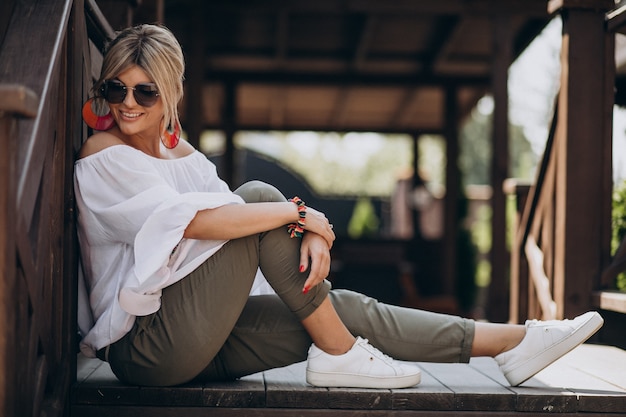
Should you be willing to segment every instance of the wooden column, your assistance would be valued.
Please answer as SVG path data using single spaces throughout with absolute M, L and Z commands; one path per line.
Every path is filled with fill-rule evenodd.
M 184 129 L 186 130 L 188 141 L 198 150 L 200 143 L 200 138 L 204 125 L 204 114 L 203 91 L 205 67 L 205 47 L 204 24 L 202 6 L 192 14 L 191 22 L 193 33 L 192 42 L 188 45 L 189 49 L 188 61 L 186 67 L 186 91 L 185 124 Z
M 225 137 L 225 149 L 220 172 L 220 176 L 231 188 L 235 188 L 239 184 L 235 184 L 235 159 L 234 136 L 236 129 L 236 83 L 231 80 L 227 80 L 224 84 L 224 100 L 222 112 L 222 124 Z
M 612 172 L 612 118 L 614 75 L 614 35 L 605 31 L 605 12 L 615 6 L 613 0 L 561 0 L 548 3 L 550 12 L 559 12 L 563 20 L 563 35 L 561 57 L 562 72 L 560 86 L 558 123 L 555 137 L 557 163 L 556 198 L 554 284 L 553 293 L 557 306 L 557 317 L 571 317 L 592 308 L 591 294 L 599 285 L 602 268 L 607 265 L 610 255 Z
M 420 152 L 419 149 L 420 133 L 414 133 L 412 137 L 413 165 L 413 171 L 412 186 L 411 190 L 414 191 L 417 186 L 423 185 L 423 181 L 420 176 L 419 171 L 420 166 L 419 165 Z M 422 234 L 420 226 L 420 210 L 414 208 L 411 210 L 412 214 L 413 240 L 422 240 Z
M 503 322 L 508 321 L 509 308 L 508 304 L 509 296 L 508 283 L 509 273 L 508 262 L 509 256 L 506 245 L 506 217 L 505 213 L 506 199 L 503 189 L 504 182 L 509 176 L 508 87 L 508 69 L 512 61 L 512 47 L 509 15 L 504 13 L 494 15 L 493 22 L 493 37 L 494 57 L 492 79 L 492 86 L 494 101 L 492 141 L 492 160 L 491 183 L 493 188 L 491 205 L 492 209 L 492 244 L 490 256 L 491 266 L 491 279 L 487 309 L 487 316 L 490 321 Z
M 460 193 L 460 173 L 458 164 L 459 152 L 458 115 L 458 97 L 456 87 L 450 87 L 446 89 L 445 104 L 445 112 L 446 166 L 446 188 L 444 218 L 445 245 L 443 249 L 443 260 L 442 269 L 443 273 L 441 290 L 446 295 L 454 295 L 456 288 L 456 270 L 458 225 L 458 205 Z

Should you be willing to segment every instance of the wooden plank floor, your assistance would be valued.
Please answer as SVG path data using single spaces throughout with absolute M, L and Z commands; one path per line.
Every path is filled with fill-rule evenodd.
M 301 363 L 249 376 L 234 382 L 164 388 L 125 386 L 115 379 L 108 365 L 98 360 L 79 357 L 77 381 L 73 389 L 71 401 L 71 417 L 128 416 L 183 416 L 187 417 L 214 416 L 422 416 L 529 416 L 556 413 L 560 416 L 611 416 L 626 415 L 626 351 L 614 347 L 586 344 L 579 347 L 519 387 L 510 387 L 491 358 L 475 358 L 468 364 L 444 364 L 420 363 L 422 370 L 422 382 L 414 388 L 393 390 L 357 389 L 329 389 L 308 386 L 305 381 L 305 364 Z

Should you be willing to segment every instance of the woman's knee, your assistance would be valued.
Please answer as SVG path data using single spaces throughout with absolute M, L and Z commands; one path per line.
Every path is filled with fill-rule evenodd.
M 233 192 L 243 198 L 246 203 L 265 202 L 282 202 L 287 200 L 282 193 L 275 187 L 267 183 L 257 180 L 253 180 L 243 184 Z

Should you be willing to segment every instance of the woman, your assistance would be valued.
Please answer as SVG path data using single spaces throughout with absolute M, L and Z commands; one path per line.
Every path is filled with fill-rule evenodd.
M 330 252 L 335 236 L 326 216 L 295 198 L 288 202 L 274 187 L 258 182 L 248 183 L 233 192 L 218 178 L 214 165 L 185 141 L 180 141 L 177 108 L 183 93 L 184 60 L 180 46 L 170 31 L 160 26 L 144 25 L 123 30 L 109 46 L 104 58 L 101 76 L 94 86 L 95 98 L 87 102 L 82 112 L 86 122 L 98 131 L 84 143 L 74 168 L 85 301 L 79 312 L 83 353 L 108 361 L 117 377 L 127 383 L 145 385 L 173 385 L 195 380 L 230 379 L 307 359 L 307 382 L 319 386 L 396 388 L 412 386 L 420 382 L 420 369 L 407 361 L 467 362 L 471 356 L 494 356 L 511 384 L 516 386 L 591 336 L 602 324 L 602 318 L 592 311 L 571 321 L 529 322 L 523 325 L 476 323 L 469 319 L 386 305 L 352 291 L 331 290 L 326 278 L 330 268 Z M 258 266 L 277 294 L 249 297 Z M 403 361 L 392 359 L 379 349 Z

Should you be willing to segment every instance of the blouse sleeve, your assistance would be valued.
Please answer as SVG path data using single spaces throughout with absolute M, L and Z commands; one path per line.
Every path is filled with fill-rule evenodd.
M 143 156 L 138 156 L 138 151 L 121 146 L 114 146 L 77 162 L 75 172 L 79 217 L 90 247 L 113 245 L 127 245 L 134 248 L 134 269 L 122 282 L 120 296 L 120 305 L 128 312 L 135 315 L 149 314 L 159 309 L 160 290 L 171 283 L 173 273 L 169 270 L 168 265 L 171 253 L 181 240 L 186 228 L 198 211 L 234 203 L 243 203 L 242 199 L 226 189 L 222 192 L 178 192 L 175 188 L 176 178 L 167 178 L 168 174 L 158 170 L 154 164 Z M 201 182 L 207 178 L 198 178 Z

